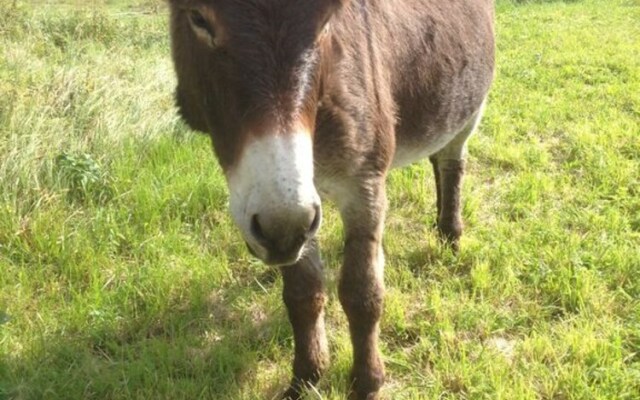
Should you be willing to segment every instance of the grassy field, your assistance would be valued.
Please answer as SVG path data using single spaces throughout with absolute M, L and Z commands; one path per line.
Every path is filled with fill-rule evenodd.
M 281 284 L 276 273 L 251 258 L 228 216 L 225 184 L 206 138 L 189 132 L 176 117 L 171 94 L 175 83 L 169 57 L 166 9 L 157 1 L 35 2 L 0 0 L 0 399 L 271 399 L 289 380 L 292 338 L 280 296 Z M 481 130 L 471 141 L 464 205 L 466 232 L 458 256 L 440 245 L 431 226 L 435 217 L 433 176 L 426 162 L 393 173 L 389 179 L 390 207 L 385 240 L 388 296 L 380 334 L 389 378 L 382 395 L 388 399 L 640 399 L 640 2 L 636 0 L 589 0 L 498 3 L 498 73 Z M 328 329 L 333 365 L 309 399 L 344 399 L 351 356 L 348 334 L 335 289 L 341 251 L 341 226 L 334 209 L 327 203 L 321 236 L 329 281 Z

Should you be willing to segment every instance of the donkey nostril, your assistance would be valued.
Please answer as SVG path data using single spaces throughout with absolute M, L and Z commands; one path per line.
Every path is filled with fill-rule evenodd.
M 258 219 L 258 214 L 254 214 L 252 218 L 251 223 L 250 230 L 251 228 L 251 233 L 254 237 L 258 241 L 263 244 L 267 241 L 267 239 L 261 226 Z
M 321 213 L 322 215 L 321 209 L 319 205 L 315 205 L 314 207 L 315 213 L 314 218 L 310 226 L 308 231 L 308 235 L 313 235 L 318 229 L 320 225 L 321 219 Z

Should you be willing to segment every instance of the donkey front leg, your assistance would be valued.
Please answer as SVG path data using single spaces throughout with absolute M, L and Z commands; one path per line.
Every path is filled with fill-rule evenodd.
M 283 298 L 286 306 L 293 331 L 295 352 L 293 366 L 293 377 L 289 388 L 281 398 L 291 400 L 300 399 L 305 387 L 316 384 L 328 363 L 328 354 L 324 323 L 324 309 L 325 299 L 323 273 L 323 269 L 316 241 L 314 241 L 304 257 L 294 265 L 281 268 L 284 283 Z
M 382 232 L 386 203 L 384 179 L 370 186 L 345 207 L 340 207 L 345 229 L 344 263 L 339 284 L 339 298 L 348 319 L 353 349 L 353 366 L 351 375 L 352 387 L 351 398 L 359 400 L 373 400 L 378 398 L 378 392 L 384 381 L 385 372 L 378 348 L 378 339 L 379 323 L 383 306 L 384 288 L 383 275 L 384 261 L 382 249 Z

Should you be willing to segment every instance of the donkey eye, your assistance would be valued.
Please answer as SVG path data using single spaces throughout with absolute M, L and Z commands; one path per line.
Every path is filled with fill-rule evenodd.
M 202 13 L 196 10 L 190 10 L 188 14 L 188 18 L 192 28 L 197 37 L 207 43 L 211 47 L 215 47 L 217 43 L 214 30 L 212 26 L 208 20 L 204 17 Z
M 207 21 L 203 15 L 198 11 L 194 10 L 191 10 L 189 14 L 189 18 L 191 23 L 197 28 L 203 29 L 209 32 L 210 28 L 210 27 Z

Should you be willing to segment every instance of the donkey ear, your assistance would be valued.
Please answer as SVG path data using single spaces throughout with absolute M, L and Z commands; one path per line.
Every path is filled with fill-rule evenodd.
M 317 28 L 318 29 L 317 33 L 326 32 L 328 25 L 333 16 L 343 7 L 351 1 L 349 0 L 326 0 L 325 2 L 321 3 L 323 7 L 323 11 L 321 16 L 318 22 L 319 24 Z
M 351 0 L 332 0 L 335 5 L 339 7 L 344 7 L 348 5 L 348 2 L 349 4 Z

